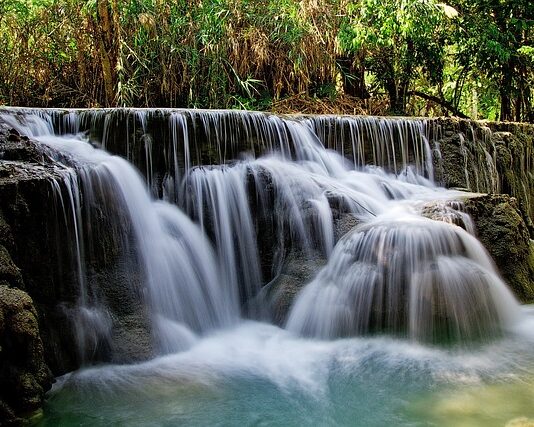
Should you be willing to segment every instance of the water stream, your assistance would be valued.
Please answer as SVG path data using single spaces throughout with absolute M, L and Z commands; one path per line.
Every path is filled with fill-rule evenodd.
M 84 366 L 57 379 L 38 425 L 364 425 L 502 425 L 534 417 L 534 318 L 531 308 L 519 306 L 476 237 L 468 216 L 461 211 L 460 193 L 434 184 L 434 159 L 438 150 L 424 121 L 368 118 L 285 118 L 257 113 L 184 111 L 156 112 L 148 110 L 72 111 L 3 109 L 0 120 L 38 141 L 64 170 L 64 180 L 56 185 L 64 208 L 72 217 L 80 294 L 73 319 Z M 146 316 L 145 330 L 153 342 L 152 359 L 136 364 L 113 364 L 93 357 L 95 346 L 106 344 L 111 353 L 123 351 L 115 342 L 122 312 L 109 302 L 109 294 L 87 280 L 89 255 L 98 249 L 98 227 L 104 227 L 132 272 L 138 270 L 140 285 L 127 284 L 140 303 L 139 316 Z M 295 252 L 305 260 L 320 259 L 310 279 L 297 285 L 289 313 L 278 325 L 272 324 L 267 288 L 278 286 Z M 442 210 L 442 221 L 427 218 L 422 214 L 428 205 Z M 164 114 L 165 132 L 152 129 Z M 341 233 L 340 226 L 349 219 L 353 225 Z M 58 188 L 68 189 L 65 198 Z

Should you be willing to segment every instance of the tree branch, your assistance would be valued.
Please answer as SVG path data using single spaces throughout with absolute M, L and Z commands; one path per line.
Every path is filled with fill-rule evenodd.
M 447 101 L 441 98 L 418 91 L 410 91 L 408 95 L 413 95 L 429 101 L 435 102 L 449 111 L 456 116 L 462 118 L 467 119 L 471 118 L 460 111 Z

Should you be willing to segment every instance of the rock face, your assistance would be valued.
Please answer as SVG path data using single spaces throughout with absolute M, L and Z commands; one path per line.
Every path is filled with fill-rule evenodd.
M 52 374 L 48 366 L 54 367 L 58 371 L 72 366 L 68 354 L 74 344 L 66 320 L 57 315 L 58 297 L 61 291 L 58 287 L 62 270 L 69 271 L 59 260 L 56 243 L 61 237 L 57 235 L 54 210 L 55 203 L 51 183 L 59 177 L 55 168 L 36 148 L 28 139 L 0 127 L 0 224 L 0 425 L 16 425 L 43 406 L 44 393 L 51 387 Z
M 312 255 L 299 251 L 291 251 L 284 261 L 281 271 L 272 281 L 263 288 L 262 294 L 262 304 L 267 304 L 269 318 L 276 324 L 280 326 L 284 325 L 292 305 L 299 291 L 314 278 L 320 268 L 326 264 L 326 258 L 318 254 Z
M 38 315 L 44 346 L 45 358 L 52 372 L 57 375 L 76 369 L 83 363 L 99 361 L 111 361 L 119 363 L 145 360 L 152 355 L 152 340 L 148 317 L 144 307 L 139 268 L 134 255 L 121 250 L 120 243 L 110 221 L 110 217 L 119 216 L 118 211 L 93 209 L 79 227 L 82 243 L 87 240 L 88 244 L 83 253 L 85 270 L 80 272 L 76 261 L 77 246 L 72 219 L 75 215 L 69 202 L 71 197 L 64 178 L 65 171 L 59 168 L 55 162 L 40 152 L 35 143 L 13 131 L 4 130 L 0 137 L 0 246 L 0 260 L 4 260 L 5 246 L 20 270 L 6 260 L 0 267 L 0 283 L 4 276 L 13 278 L 12 285 L 26 291 L 33 299 Z M 78 309 L 82 288 L 87 292 L 93 292 L 107 308 L 108 326 L 103 323 L 89 325 L 93 332 L 80 335 L 77 326 L 94 321 L 94 311 Z M 90 354 L 83 354 L 79 349 L 84 346 L 91 349 Z M 80 283 L 80 275 L 84 276 L 84 284 Z M 110 329 L 98 331 L 103 325 Z M 92 232 L 90 239 L 84 235 Z
M 17 249 L 17 236 L 5 218 L 16 218 L 15 230 L 24 226 L 19 222 L 30 212 L 21 191 L 44 190 L 35 182 L 54 172 L 42 164 L 42 157 L 27 140 L 20 138 L 15 132 L 7 133 L 0 129 L 0 152 L 4 160 L 0 165 L 0 425 L 19 425 L 23 418 L 38 410 L 42 405 L 45 392 L 51 387 L 52 375 L 45 361 L 45 355 L 40 333 L 38 314 L 32 298 L 22 289 L 26 289 L 22 272 L 11 256 L 18 252 L 22 255 L 27 249 L 27 256 L 31 258 L 35 256 L 30 247 Z M 38 260 L 33 260 L 34 265 L 38 265 Z
M 534 301 L 534 242 L 531 238 L 534 234 L 531 219 L 519 205 L 517 199 L 505 194 L 486 194 L 466 193 L 459 196 L 459 200 L 438 201 L 425 204 L 421 211 L 422 215 L 434 220 L 447 222 L 460 226 L 476 236 L 488 251 L 502 276 L 521 302 L 530 303 Z
M 492 194 L 468 198 L 465 202 L 466 211 L 472 216 L 476 228 L 477 236 L 487 249 L 497 265 L 503 277 L 521 301 L 526 302 L 534 302 L 534 242 L 531 238 L 532 226 L 529 218 L 520 210 L 516 199 L 507 195 L 496 195 Z
M 0 131 L 0 212 L 0 258 L 2 262 L 0 269 L 0 282 L 2 277 L 11 277 L 10 285 L 24 290 L 31 296 L 37 310 L 47 362 L 56 375 L 76 366 L 75 356 L 69 354 L 74 346 L 74 337 L 58 302 L 75 301 L 77 291 L 71 286 L 75 281 L 72 265 L 72 248 L 65 237 L 66 231 L 59 226 L 56 220 L 56 203 L 52 183 L 62 181 L 57 170 L 51 162 L 37 150 L 36 145 L 14 131 Z M 15 263 L 10 262 L 5 255 L 7 251 Z M 58 243 L 64 239 L 64 246 Z M 21 269 L 14 269 L 14 263 Z
M 530 217 L 534 216 L 534 182 L 534 175 L 531 168 L 534 163 L 534 152 L 532 148 L 534 141 L 534 126 L 526 124 L 512 123 L 492 123 L 440 118 L 431 120 L 432 138 L 436 141 L 436 152 L 434 157 L 435 177 L 437 182 L 447 187 L 455 187 L 482 193 L 499 193 L 508 194 L 516 198 Z
M 468 197 L 465 203 L 466 211 L 472 216 L 478 237 L 494 259 L 501 273 L 522 302 L 532 302 L 534 298 L 533 242 L 534 232 L 531 219 L 534 215 L 534 175 L 532 168 L 534 161 L 534 126 L 528 124 L 512 123 L 496 123 L 478 122 L 456 119 L 432 119 L 432 124 L 439 151 L 434 160 L 437 182 L 447 187 L 456 187 L 490 195 Z
M 281 266 L 280 271 L 276 277 L 262 289 L 262 293 L 260 296 L 260 304 L 265 304 L 268 312 L 268 317 L 277 325 L 283 326 L 285 323 L 290 310 L 297 295 L 304 286 L 311 282 L 322 267 L 326 265 L 327 259 L 325 255 L 315 251 L 311 253 L 301 250 L 291 249 L 285 258 Z M 334 209 L 334 237 L 336 242 L 358 225 L 358 220 L 350 214 L 340 212 Z
M 71 220 L 73 213 L 69 209 L 69 195 L 61 169 L 37 148 L 36 144 L 12 130 L 7 130 L 0 125 L 0 343 L 1 347 L 0 424 L 18 422 L 19 416 L 24 416 L 41 407 L 44 392 L 49 388 L 51 373 L 58 375 L 76 369 L 82 364 L 102 360 L 120 363 L 144 360 L 152 356 L 152 339 L 145 306 L 142 302 L 139 271 L 132 262 L 126 264 L 120 260 L 128 254 L 120 253 L 101 211 L 92 214 L 99 225 L 95 240 L 87 252 L 86 286 L 102 290 L 99 296 L 109 309 L 112 348 L 98 336 L 85 336 L 95 350 L 86 359 L 79 353 L 80 337 L 77 333 L 76 322 L 91 321 L 90 314 L 82 319 L 77 310 L 81 289 L 76 262 L 76 249 Z
M 16 425 L 22 423 L 22 418 L 38 410 L 42 405 L 45 393 L 51 387 L 52 375 L 45 362 L 42 342 L 40 338 L 37 313 L 32 300 L 25 292 L 2 284 L 0 290 L 0 425 Z

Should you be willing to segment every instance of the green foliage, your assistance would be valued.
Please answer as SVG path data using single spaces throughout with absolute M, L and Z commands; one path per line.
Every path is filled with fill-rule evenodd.
M 530 61 L 534 61 L 534 47 L 530 46 L 521 46 L 517 51 L 518 54 L 523 56 L 527 58 Z
M 452 0 L 447 4 L 433 0 L 176 0 L 1 0 L 0 10 L 0 103 L 43 106 L 96 106 L 101 105 L 268 109 L 281 98 L 298 96 L 324 98 L 332 101 L 342 92 L 380 102 L 387 97 L 391 111 L 406 114 L 437 114 L 461 112 L 477 117 L 533 120 L 534 56 L 534 7 L 522 0 Z
M 505 119 L 534 119 L 532 115 L 532 93 L 531 86 L 533 65 L 529 47 L 534 41 L 534 7 L 531 2 L 521 0 L 499 1 L 477 0 L 459 0 L 454 3 L 460 12 L 460 22 L 461 30 L 457 35 L 456 40 L 458 51 L 455 59 L 459 66 L 469 71 L 472 80 L 484 80 L 488 85 L 487 93 L 499 93 L 500 109 L 500 118 Z M 511 110 L 514 105 L 515 115 Z
M 376 75 L 389 96 L 392 108 L 404 113 L 409 87 L 417 75 L 425 74 L 433 84 L 439 84 L 442 80 L 446 38 L 449 18 L 442 5 L 430 0 L 361 0 L 359 3 L 349 3 L 347 17 L 342 24 L 339 37 L 341 48 L 362 58 L 368 70 Z

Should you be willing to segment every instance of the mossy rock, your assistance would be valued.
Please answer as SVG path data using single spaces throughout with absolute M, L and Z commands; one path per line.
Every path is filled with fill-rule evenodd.
M 1 209 L 0 211 L 0 245 L 2 245 L 6 247 L 6 249 L 11 250 L 14 246 L 13 236 L 12 235 L 11 230 L 4 218 Z
M 456 135 L 449 136 L 439 141 L 440 152 L 441 156 L 434 156 L 435 180 L 447 188 L 468 188 L 468 184 L 469 176 L 466 176 L 464 165 L 465 161 L 464 157 L 461 151 L 461 140 L 459 134 L 454 134 Z
M 16 266 L 6 248 L 2 245 L 0 245 L 0 280 L 8 282 L 11 286 L 20 288 L 23 287 L 22 277 L 20 269 Z
M 273 321 L 280 326 L 284 325 L 295 300 L 299 292 L 314 278 L 317 273 L 326 263 L 326 259 L 319 254 L 311 255 L 304 252 L 295 250 L 290 252 L 285 260 L 280 273 L 274 280 L 265 286 L 262 290 Z
M 516 199 L 508 195 L 499 195 L 491 194 L 467 198 L 465 202 L 466 210 L 473 218 L 477 232 L 477 236 L 484 245 L 494 260 L 503 277 L 520 300 L 524 302 L 534 302 L 534 243 L 531 238 L 527 224 L 525 220 L 526 215 L 522 212 Z
M 45 393 L 51 386 L 52 376 L 44 360 L 43 346 L 40 337 L 36 311 L 31 298 L 22 290 L 0 285 L 0 425 L 16 425 L 22 423 L 22 418 L 29 414 L 39 410 L 42 405 Z

